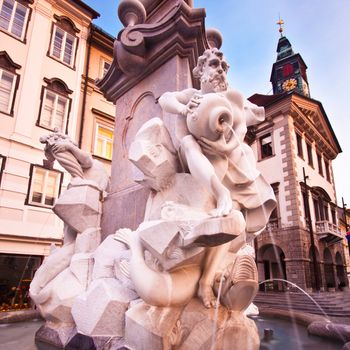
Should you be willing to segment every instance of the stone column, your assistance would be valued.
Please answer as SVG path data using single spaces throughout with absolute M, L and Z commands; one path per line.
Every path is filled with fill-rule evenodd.
M 119 34 L 114 45 L 114 60 L 111 68 L 104 78 L 97 83 L 105 97 L 116 104 L 115 133 L 113 153 L 111 183 L 111 191 L 104 204 L 102 223 L 102 232 L 106 235 L 113 233 L 119 228 L 124 227 L 135 229 L 143 221 L 146 202 L 150 192 L 136 183 L 133 179 L 139 175 L 136 169 L 128 159 L 128 148 L 138 130 L 144 122 L 153 117 L 163 118 L 172 133 L 175 132 L 173 115 L 163 115 L 157 99 L 166 91 L 181 90 L 188 87 L 198 87 L 199 82 L 193 81 L 192 70 L 196 63 L 198 56 L 209 46 L 204 27 L 205 9 L 192 9 L 192 1 L 178 0 L 143 0 L 136 1 L 122 0 L 119 5 L 118 14 L 125 27 Z M 210 45 L 221 46 L 216 40 L 217 36 L 211 32 Z

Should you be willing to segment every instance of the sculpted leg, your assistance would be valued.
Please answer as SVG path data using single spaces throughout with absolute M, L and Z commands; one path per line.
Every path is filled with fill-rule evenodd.
M 188 167 L 193 177 L 212 193 L 216 199 L 217 203 L 216 209 L 211 212 L 211 215 L 216 216 L 225 216 L 229 214 L 232 209 L 232 202 L 229 190 L 223 185 L 217 175 L 213 166 L 207 158 L 202 152 L 201 148 L 192 135 L 187 135 L 182 139 L 181 146 L 182 151 L 184 152 Z
M 200 280 L 197 294 L 200 299 L 202 299 L 204 306 L 208 308 L 216 306 L 217 299 L 213 292 L 213 287 L 215 275 L 217 272 L 223 259 L 228 251 L 230 247 L 231 242 L 212 248 L 208 248 L 205 258 L 204 265 L 202 269 L 203 273 Z

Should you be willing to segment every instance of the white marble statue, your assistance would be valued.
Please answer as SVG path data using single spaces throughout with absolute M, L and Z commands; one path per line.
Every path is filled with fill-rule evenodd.
M 229 88 L 226 76 L 228 65 L 222 53 L 215 48 L 207 50 L 199 57 L 197 67 L 193 70 L 194 75 L 200 79 L 201 86 L 200 90 L 192 88 L 181 91 L 167 92 L 160 97 L 159 102 L 164 111 L 175 114 L 177 119 L 177 134 L 173 144 L 178 146 L 181 162 L 189 171 L 194 178 L 212 193 L 216 200 L 216 208 L 209 213 L 213 216 L 224 216 L 229 214 L 233 208 L 243 211 L 246 219 L 246 231 L 248 237 L 252 237 L 263 230 L 275 205 L 274 195 L 271 187 L 266 182 L 256 168 L 256 163 L 252 149 L 244 141 L 248 126 L 261 121 L 264 117 L 264 109 L 255 105 L 244 99 L 238 91 Z M 198 295 L 203 299 L 204 304 L 208 307 L 215 304 L 216 299 L 212 292 L 212 288 L 215 272 L 222 256 L 228 248 L 228 244 L 211 249 L 208 254 L 207 263 L 199 285 Z
M 45 154 L 49 162 L 57 161 L 60 165 L 68 171 L 72 177 L 67 189 L 61 194 L 54 206 L 53 210 L 64 222 L 64 245 L 60 248 L 54 248 L 37 271 L 30 286 L 30 295 L 41 312 L 44 318 L 52 323 L 74 325 L 71 313 L 71 306 L 76 296 L 84 291 L 88 284 L 92 261 L 92 254 L 101 242 L 100 221 L 102 210 L 101 202 L 108 187 L 109 181 L 109 176 L 101 163 L 93 159 L 90 154 L 79 149 L 70 137 L 55 130 L 56 131 L 39 139 L 45 146 Z
M 103 199 L 108 187 L 108 176 L 102 165 L 81 149 L 67 136 L 56 131 L 40 140 L 45 146 L 45 154 L 49 161 L 56 161 L 73 176 L 67 189 L 58 199 L 53 210 L 65 223 L 63 247 L 55 249 L 38 270 L 30 286 L 30 294 L 47 322 L 45 331 L 57 333 L 65 346 L 69 341 L 69 334 L 77 332 L 92 338 L 103 347 L 114 338 L 116 349 L 125 345 L 133 349 L 209 349 L 214 341 L 217 348 L 230 349 L 233 343 L 242 348 L 258 349 L 259 339 L 255 323 L 244 314 L 257 292 L 257 271 L 251 248 L 247 243 L 264 229 L 275 203 L 273 191 L 256 168 L 253 151 L 244 141 L 248 126 L 264 120 L 264 110 L 250 103 L 238 92 L 228 87 L 226 76 L 228 65 L 222 53 L 216 49 L 207 49 L 199 59 L 193 74 L 200 78 L 201 88 L 164 93 L 159 99 L 165 121 L 159 118 L 150 119 L 138 131 L 129 149 L 129 159 L 143 174 L 134 180 L 151 189 L 146 207 L 144 220 L 135 231 L 124 228 L 109 236 L 101 243 L 100 226 Z M 171 133 L 165 124 L 168 119 L 176 118 L 176 132 Z M 210 309 L 216 305 L 216 312 Z

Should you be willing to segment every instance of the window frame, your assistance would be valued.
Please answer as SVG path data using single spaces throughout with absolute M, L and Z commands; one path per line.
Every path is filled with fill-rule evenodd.
M 318 165 L 318 173 L 322 176 L 324 176 L 323 168 L 322 159 L 322 155 L 320 153 L 316 152 Z
M 295 133 L 296 137 L 297 151 L 297 155 L 304 160 L 303 149 L 303 139 L 301 135 L 297 130 Z
M 0 189 L 1 187 L 2 179 L 5 169 L 6 165 L 7 157 L 1 154 L 0 155 L 0 165 L 1 163 L 0 168 Z
M 259 161 L 261 161 L 272 157 L 275 156 L 274 150 L 273 131 L 269 131 L 262 134 L 258 137 L 258 149 Z M 263 151 L 263 147 L 262 140 L 268 137 L 269 137 L 271 138 L 271 144 L 270 142 L 271 148 L 271 154 L 267 155 L 264 155 Z
M 6 111 L 0 109 L 0 113 L 6 114 L 9 115 L 13 115 L 13 109 L 15 93 L 17 84 L 18 74 L 12 72 L 0 67 L 0 82 L 1 84 L 3 72 L 4 73 L 5 72 L 8 74 L 12 75 L 11 92 L 10 90 L 9 101 L 8 106 Z
M 113 123 L 108 123 L 108 121 L 103 120 L 99 118 L 96 118 L 95 121 L 94 136 L 93 141 L 94 139 L 93 146 L 93 155 L 97 157 L 105 160 L 112 161 L 113 153 L 114 132 L 114 128 L 112 124 Z M 98 135 L 99 128 L 103 128 L 108 130 L 112 132 L 112 137 L 111 141 L 112 151 L 111 157 L 109 158 L 103 155 L 97 153 L 97 142 L 99 138 Z
M 68 129 L 70 112 L 71 110 L 72 98 L 68 96 L 74 91 L 69 89 L 65 83 L 59 79 L 55 78 L 51 79 L 44 78 L 44 80 L 48 85 L 42 87 L 40 108 L 38 118 L 36 124 L 39 127 L 43 128 L 47 130 L 54 131 L 55 127 L 51 127 L 43 124 L 43 119 L 46 97 L 48 92 L 55 94 L 55 106 L 57 106 L 57 102 L 59 97 L 66 99 L 65 113 L 63 127 L 60 131 L 67 134 Z
M 30 21 L 32 9 L 31 8 L 28 4 L 33 4 L 33 0 L 22 1 L 24 0 L 12 0 L 15 4 L 14 8 L 11 13 L 11 17 L 9 23 L 9 28 L 7 29 L 0 27 L 0 31 L 8 35 L 21 42 L 26 43 L 26 38 L 28 27 L 28 25 Z M 10 29 L 12 27 L 14 20 L 17 7 L 18 4 L 26 8 L 26 12 L 25 17 L 23 23 L 22 31 L 20 36 L 15 35 Z M 3 5 L 4 1 L 5 0 L 0 0 L 0 8 L 1 10 Z
M 105 75 L 110 67 L 112 63 L 111 60 L 106 59 L 105 57 L 101 57 L 100 64 L 100 72 L 99 76 L 101 80 Z M 105 72 L 105 64 L 108 64 L 109 66 L 109 67 Z
M 16 94 L 19 85 L 20 75 L 15 71 L 21 68 L 21 66 L 12 61 L 12 60 L 6 51 L 1 51 L 0 54 L 0 63 L 1 77 L 3 73 L 4 70 L 8 73 L 13 74 L 15 78 L 13 82 L 12 83 L 10 96 L 9 103 L 7 111 L 1 111 L 0 109 L 0 114 L 4 114 L 13 117 L 14 113 L 14 106 L 16 98 Z
M 307 152 L 308 160 L 308 165 L 312 167 L 313 168 L 314 168 L 313 155 L 313 153 L 312 144 L 306 141 Z
M 331 183 L 331 179 L 330 166 L 330 161 L 324 158 L 324 164 L 326 177 L 327 181 Z
M 79 39 L 77 35 L 80 31 L 75 25 L 72 20 L 65 16 L 60 16 L 54 15 L 56 22 L 52 23 L 50 43 L 47 55 L 54 60 L 74 70 L 75 70 L 76 59 L 79 42 Z M 73 36 L 74 40 L 72 51 L 72 55 L 70 64 L 64 61 L 65 52 L 67 35 Z M 62 40 L 62 44 L 60 53 L 60 57 L 58 57 L 53 54 L 54 50 L 55 38 L 58 29 L 64 33 L 64 37 Z
M 36 164 L 30 164 L 30 169 L 28 186 L 27 195 L 25 201 L 25 205 L 28 205 L 43 208 L 51 209 L 55 204 L 60 195 L 62 187 L 64 173 L 58 170 L 54 169 L 50 169 L 44 166 Z M 34 187 L 35 171 L 36 167 L 42 169 L 45 171 L 44 190 L 42 194 L 42 198 L 41 203 L 32 200 Z M 45 197 L 46 192 L 48 173 L 56 173 L 57 178 L 56 179 L 56 184 L 58 184 L 56 188 L 55 187 L 55 191 L 54 204 L 50 205 L 44 203 L 46 196 Z

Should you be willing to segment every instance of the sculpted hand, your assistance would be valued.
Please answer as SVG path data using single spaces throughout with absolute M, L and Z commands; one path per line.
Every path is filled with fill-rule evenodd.
M 228 156 L 233 150 L 231 143 L 227 143 L 224 135 L 223 133 L 217 141 L 212 141 L 207 139 L 203 137 L 201 137 L 198 141 L 199 144 L 205 153 L 208 153 L 214 155 L 219 155 Z
M 73 148 L 73 144 L 72 144 L 69 142 L 56 142 L 51 148 L 52 152 L 54 153 L 58 153 L 62 152 L 69 151 Z
M 196 93 L 196 94 L 193 95 L 189 102 L 188 102 L 186 106 L 185 104 L 183 109 L 180 113 L 184 116 L 191 115 L 195 115 L 195 110 L 199 105 L 200 104 L 203 97 L 202 95 Z

